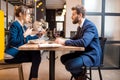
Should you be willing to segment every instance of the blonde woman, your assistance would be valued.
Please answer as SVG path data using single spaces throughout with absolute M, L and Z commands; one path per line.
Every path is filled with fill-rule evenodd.
M 17 19 L 17 20 L 12 23 L 9 30 L 10 32 L 8 44 L 5 52 L 6 54 L 6 63 L 17 63 L 28 62 L 32 62 L 32 64 L 30 72 L 29 80 L 37 80 L 38 76 L 39 65 L 41 61 L 41 58 L 40 51 L 20 51 L 19 52 L 18 47 L 26 43 L 30 40 L 34 39 L 38 39 L 40 36 L 36 34 L 37 35 L 31 36 L 32 30 L 31 28 L 25 26 L 25 24 L 29 22 L 30 20 L 30 16 L 29 11 L 26 7 L 22 6 L 17 6 L 19 7 L 16 7 L 15 11 L 15 15 Z

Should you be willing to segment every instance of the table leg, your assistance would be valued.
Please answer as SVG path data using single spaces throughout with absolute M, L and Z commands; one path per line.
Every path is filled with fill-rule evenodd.
M 49 58 L 49 80 L 55 80 L 55 51 L 50 51 Z

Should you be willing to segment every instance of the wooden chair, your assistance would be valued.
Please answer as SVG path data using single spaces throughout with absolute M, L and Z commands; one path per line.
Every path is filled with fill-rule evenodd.
M 7 69 L 18 68 L 19 74 L 19 80 L 24 80 L 23 73 L 22 64 L 9 64 L 4 62 L 4 56 L 5 42 L 5 37 L 4 32 L 5 34 L 4 25 L 4 12 L 0 10 L 0 20 L 1 18 L 0 25 L 0 70 Z
M 19 80 L 24 80 L 23 71 L 22 64 L 10 64 L 4 63 L 0 63 L 0 70 L 7 69 L 9 69 L 18 68 L 19 78 Z
M 96 68 L 98 70 L 99 74 L 99 76 L 100 80 L 103 80 L 101 70 L 101 68 L 103 65 L 104 51 L 104 49 L 107 38 L 101 37 L 99 37 L 100 44 L 102 51 L 101 57 L 101 61 L 100 66 L 95 66 L 89 67 L 85 66 L 84 68 L 86 72 L 86 76 L 85 74 L 86 78 L 89 78 L 87 79 L 92 80 L 92 68 Z M 73 78 L 73 77 L 72 75 L 70 80 L 74 79 Z M 87 73 L 87 68 L 89 71 L 89 73 Z

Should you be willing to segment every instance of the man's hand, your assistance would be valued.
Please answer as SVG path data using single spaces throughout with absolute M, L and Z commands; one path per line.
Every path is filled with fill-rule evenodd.
M 65 45 L 65 41 L 67 41 L 63 38 L 56 38 L 55 42 L 59 44 Z

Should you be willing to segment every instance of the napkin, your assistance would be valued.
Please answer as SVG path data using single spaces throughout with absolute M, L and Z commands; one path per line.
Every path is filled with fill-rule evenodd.
M 62 45 L 60 44 L 55 43 L 49 44 L 50 43 L 46 43 L 44 44 L 39 44 L 39 47 L 62 47 Z
M 38 44 L 36 43 L 40 44 L 45 43 L 45 40 L 35 39 L 33 40 L 29 40 L 28 43 L 33 44 Z

